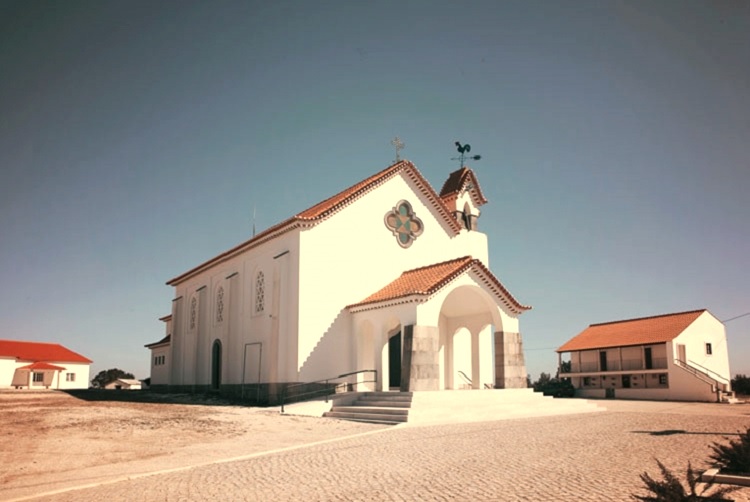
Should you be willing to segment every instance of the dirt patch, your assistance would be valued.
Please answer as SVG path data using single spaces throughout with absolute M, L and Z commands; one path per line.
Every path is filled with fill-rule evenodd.
M 160 395 L 142 392 L 129 398 L 112 395 L 117 400 L 104 400 L 106 395 L 75 396 L 57 391 L 12 391 L 0 393 L 0 461 L 0 488 L 3 499 L 40 493 L 77 484 L 102 482 L 111 477 L 193 465 L 374 430 L 381 426 L 310 417 L 283 416 L 274 410 L 244 407 L 219 401 L 185 396 Z

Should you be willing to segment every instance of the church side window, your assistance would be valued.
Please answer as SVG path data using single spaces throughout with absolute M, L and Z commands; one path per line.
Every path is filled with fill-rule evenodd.
M 197 298 L 193 297 L 191 300 L 190 306 L 189 329 L 194 330 L 196 326 L 197 314 Z
M 264 274 L 261 270 L 256 276 L 255 291 L 255 308 L 254 310 L 256 314 L 264 311 L 265 307 L 265 278 Z
M 220 324 L 223 320 L 224 312 L 224 287 L 219 287 L 217 291 L 216 302 L 216 322 Z

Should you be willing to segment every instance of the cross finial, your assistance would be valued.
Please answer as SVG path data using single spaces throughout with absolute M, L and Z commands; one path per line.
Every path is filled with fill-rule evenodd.
M 395 147 L 396 151 L 396 162 L 400 162 L 400 156 L 399 152 L 405 147 L 405 144 L 401 141 L 399 137 L 395 137 L 391 142 L 391 144 Z

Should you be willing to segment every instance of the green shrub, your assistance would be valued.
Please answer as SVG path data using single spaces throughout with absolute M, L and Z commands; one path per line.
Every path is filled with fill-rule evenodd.
M 731 500 L 723 496 L 739 489 L 739 487 L 723 487 L 716 490 L 710 495 L 705 492 L 711 487 L 707 486 L 699 493 L 695 492 L 699 479 L 699 475 L 688 462 L 687 475 L 688 493 L 677 477 L 659 461 L 657 460 L 663 479 L 659 480 L 652 479 L 646 471 L 640 477 L 650 494 L 645 496 L 637 495 L 631 495 L 634 499 L 646 502 L 682 502 L 705 501 L 724 501 Z
M 750 474 L 750 426 L 745 433 L 739 433 L 739 440 L 730 440 L 728 444 L 714 443 L 710 446 L 712 452 L 709 457 L 723 472 L 734 473 Z
M 731 381 L 732 390 L 737 394 L 749 396 L 750 394 L 750 377 L 743 374 L 737 374 Z

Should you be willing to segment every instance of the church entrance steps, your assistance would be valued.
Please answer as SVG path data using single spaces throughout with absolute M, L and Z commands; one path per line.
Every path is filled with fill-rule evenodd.
M 355 406 L 369 406 L 384 407 L 405 408 L 409 408 L 412 402 L 413 392 L 367 392 L 359 396 L 359 397 L 354 403 Z
M 359 395 L 357 399 L 349 405 L 339 406 L 334 405 L 330 411 L 323 414 L 325 417 L 356 421 L 362 421 L 372 423 L 393 424 L 393 425 L 407 422 L 413 393 L 407 392 L 367 392 Z

